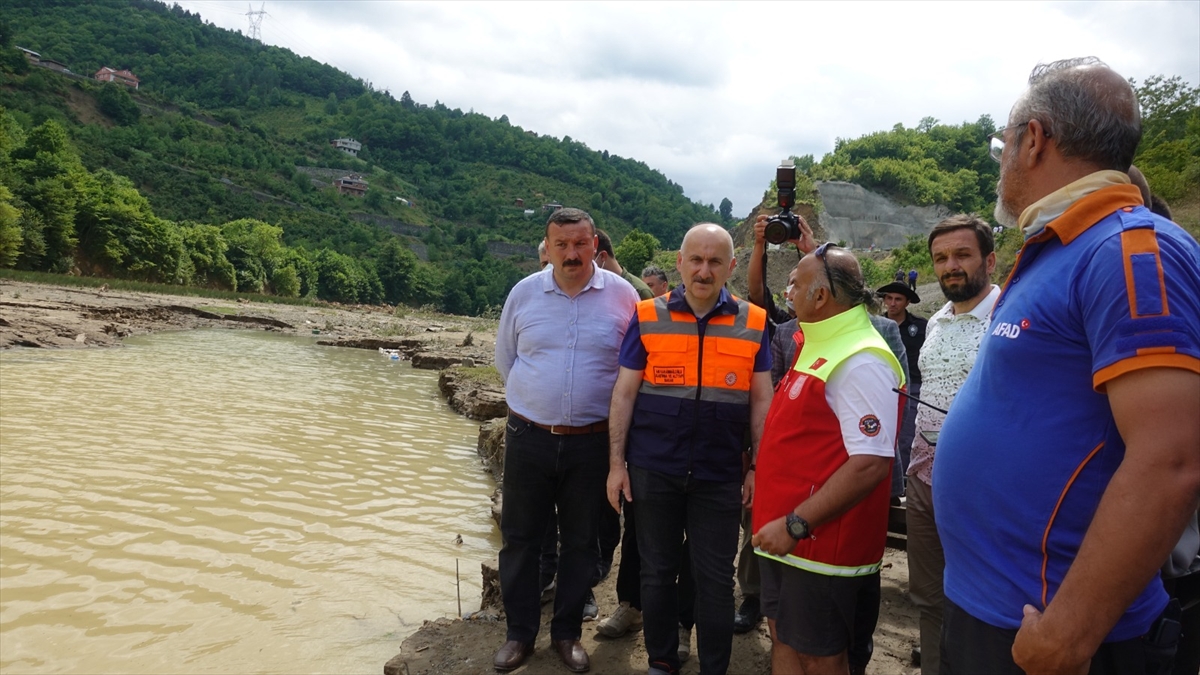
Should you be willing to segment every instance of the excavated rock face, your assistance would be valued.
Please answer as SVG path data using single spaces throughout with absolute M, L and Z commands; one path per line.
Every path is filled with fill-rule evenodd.
M 824 210 L 819 216 L 820 224 L 831 241 L 845 241 L 854 248 L 867 248 L 874 244 L 876 248 L 893 248 L 903 245 L 908 237 L 915 234 L 926 235 L 935 224 L 952 213 L 944 206 L 903 206 L 880 194 L 853 183 L 817 181 L 816 185 Z

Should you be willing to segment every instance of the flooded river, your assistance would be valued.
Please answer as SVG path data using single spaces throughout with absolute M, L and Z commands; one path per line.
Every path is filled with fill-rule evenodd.
M 104 350 L 18 350 L 0 353 L 0 671 L 9 672 L 161 673 L 377 672 L 424 619 L 456 615 L 455 559 L 460 559 L 463 611 L 479 608 L 479 563 L 494 556 L 500 540 L 488 515 L 493 482 L 474 454 L 478 425 L 453 413 L 436 393 L 436 375 L 364 350 L 317 347 L 312 341 L 260 332 L 208 330 L 130 338 L 125 348 Z

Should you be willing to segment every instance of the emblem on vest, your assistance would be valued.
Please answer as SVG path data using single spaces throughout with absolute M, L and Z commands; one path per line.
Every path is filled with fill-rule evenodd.
M 807 375 L 799 374 L 797 373 L 794 380 L 788 389 L 788 393 L 789 399 L 794 400 L 798 398 L 808 377 Z
M 685 383 L 685 368 L 682 366 L 655 366 L 653 369 L 653 383 L 656 385 L 671 386 L 673 385 L 680 386 Z
M 859 428 L 862 433 L 869 437 L 876 437 L 880 432 L 881 428 L 881 424 L 878 418 L 874 415 L 868 415 L 861 418 L 859 424 Z
M 913 337 L 917 336 L 919 328 L 916 324 L 910 324 L 907 329 L 910 336 Z
M 727 386 L 733 386 L 737 381 L 737 375 L 733 372 L 729 372 L 725 377 L 725 382 Z

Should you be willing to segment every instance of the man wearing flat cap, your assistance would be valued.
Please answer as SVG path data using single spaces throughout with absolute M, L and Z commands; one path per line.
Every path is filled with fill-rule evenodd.
M 901 338 L 904 344 L 908 363 L 909 383 L 908 392 L 911 396 L 920 397 L 922 377 L 918 364 L 918 357 L 926 336 L 927 319 L 914 315 L 908 311 L 908 305 L 921 302 L 918 293 L 902 281 L 896 281 L 879 288 L 875 294 L 882 299 L 885 310 L 885 316 L 898 324 Z M 915 434 L 916 402 L 907 398 L 897 449 L 897 462 L 892 475 L 892 498 L 897 498 L 904 493 L 904 477 L 909 463 L 911 448 Z

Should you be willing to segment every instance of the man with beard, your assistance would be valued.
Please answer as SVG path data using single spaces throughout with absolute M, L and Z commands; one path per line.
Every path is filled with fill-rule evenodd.
M 924 377 L 921 400 L 943 410 L 948 409 L 972 368 L 981 341 L 986 333 L 1000 288 L 988 282 L 995 265 L 994 240 L 990 225 L 974 215 L 956 215 L 939 222 L 929 234 L 928 244 L 936 278 L 948 302 L 929 319 L 926 337 L 918 359 Z M 930 406 L 920 405 L 916 414 L 916 436 L 913 442 L 907 494 L 907 549 L 911 598 L 920 611 L 921 667 L 923 675 L 938 675 L 940 663 L 940 639 L 942 619 L 942 578 L 944 559 L 934 520 L 931 480 L 936 435 L 944 419 L 944 414 Z
M 501 316 L 496 343 L 496 367 L 505 383 L 509 413 L 506 426 L 501 527 L 504 544 L 499 556 L 499 575 L 507 623 L 507 641 L 495 655 L 493 667 L 502 672 L 518 668 L 531 653 L 540 625 L 539 557 L 551 518 L 557 508 L 561 545 L 550 637 L 558 655 L 573 673 L 589 670 L 589 657 L 579 641 L 585 600 L 597 563 L 597 524 L 603 506 L 608 440 L 608 403 L 617 374 L 617 350 L 639 297 L 622 278 L 595 265 L 596 234 L 592 218 L 580 209 L 566 208 L 555 211 L 548 220 L 545 237 L 550 266 L 520 281 L 510 292 Z
M 641 563 L 641 596 L 644 637 L 651 673 L 673 674 L 680 670 L 677 585 L 683 541 L 686 535 L 695 589 L 695 620 L 701 673 L 718 675 L 728 670 L 733 636 L 733 576 L 741 507 L 753 496 L 749 478 L 743 493 L 742 456 L 747 429 L 756 451 L 771 394 L 770 361 L 765 310 L 731 295 L 724 287 L 735 265 L 732 238 L 721 226 L 705 222 L 688 230 L 676 259 L 683 283 L 668 295 L 640 302 L 622 342 L 618 380 L 612 394 L 608 500 L 616 510 L 622 495 L 634 510 Z
M 1020 227 L 1025 241 L 999 299 L 974 367 L 957 396 L 940 434 L 932 478 L 936 523 L 945 553 L 942 673 L 1156 673 L 1178 637 L 1178 606 L 1170 606 L 1158 572 L 1198 504 L 1200 477 L 1200 245 L 1178 226 L 1148 211 L 1126 175 L 1142 134 L 1138 101 L 1128 81 L 1093 57 L 1038 65 L 1003 128 L 993 136 L 993 155 L 1001 164 L 996 216 L 1007 227 Z

